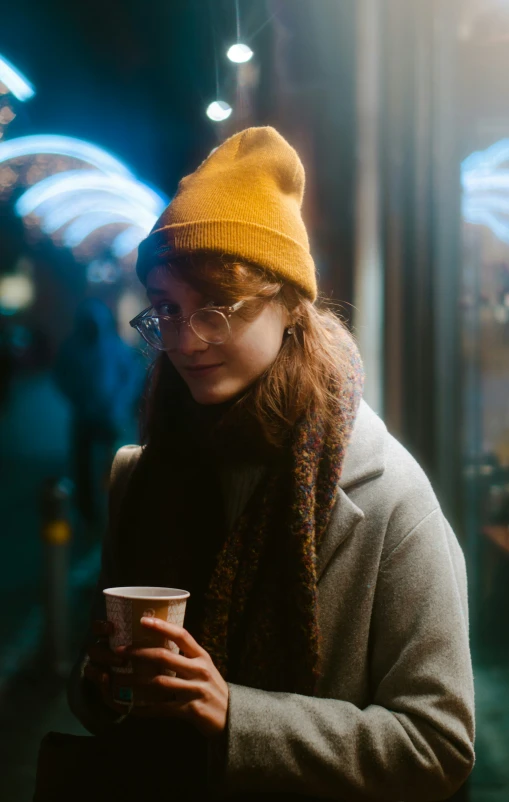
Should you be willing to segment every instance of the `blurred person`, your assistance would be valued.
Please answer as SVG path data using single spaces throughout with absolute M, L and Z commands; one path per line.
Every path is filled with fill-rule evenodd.
M 72 414 L 72 453 L 76 491 L 75 495 L 77 508 L 87 526 L 93 532 L 103 521 L 102 506 L 108 476 L 117 443 L 131 423 L 135 412 L 135 404 L 140 395 L 142 379 L 140 362 L 135 352 L 118 336 L 113 315 L 108 306 L 98 299 L 88 298 L 81 303 L 76 314 L 74 330 L 64 343 L 56 361 L 54 376 L 57 386 L 70 403 Z
M 69 683 L 69 704 L 78 718 L 111 754 L 111 771 L 119 765 L 113 745 L 121 743 L 122 773 L 128 770 L 131 793 L 148 802 L 174 790 L 182 798 L 387 800 L 427 802 L 448 797 L 465 781 L 473 765 L 474 712 L 473 681 L 469 647 L 465 564 L 463 554 L 424 472 L 362 399 L 363 368 L 355 342 L 344 325 L 317 300 L 316 275 L 300 210 L 304 188 L 304 170 L 297 154 L 273 128 L 253 128 L 236 134 L 217 148 L 195 172 L 181 181 L 177 194 L 139 250 L 137 269 L 151 306 L 131 322 L 159 353 L 150 376 L 142 447 L 126 446 L 117 453 L 111 474 L 110 517 L 91 628 Z M 165 648 L 109 651 L 103 588 L 132 585 L 175 587 L 191 591 L 183 627 L 144 617 L 142 625 L 177 643 L 179 655 Z M 133 688 L 142 683 L 153 699 L 150 707 L 122 706 L 113 701 L 109 670 L 126 662 L 152 667 L 151 677 L 132 675 Z M 94 799 L 106 798 L 112 788 L 95 777 Z M 94 775 L 90 761 L 82 776 Z

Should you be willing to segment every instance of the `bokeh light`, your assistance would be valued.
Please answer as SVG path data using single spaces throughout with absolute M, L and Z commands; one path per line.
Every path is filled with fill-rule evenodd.
M 16 68 L 4 57 L 0 55 L 0 80 L 15 97 L 21 101 L 26 101 L 35 95 L 35 90 L 31 83 L 24 77 L 20 71 Z
M 463 161 L 461 168 L 461 178 L 463 190 L 462 207 L 463 220 L 470 223 L 487 226 L 501 241 L 509 243 L 509 139 L 503 139 L 483 151 L 478 151 L 472 154 Z
M 212 120 L 216 122 L 220 122 L 225 120 L 232 114 L 232 109 L 230 105 L 224 101 L 213 101 L 207 108 L 206 112 L 208 117 Z
M 108 246 L 114 259 L 126 258 L 149 232 L 168 201 L 164 195 L 138 180 L 124 163 L 92 143 L 77 139 L 52 135 L 37 135 L 0 142 L 0 191 L 9 192 L 17 183 L 28 187 L 15 204 L 16 213 L 32 226 L 35 219 L 43 232 L 52 236 L 58 234 L 56 242 L 72 249 L 80 247 L 87 239 L 87 250 L 80 249 L 79 256 L 91 261 Z M 125 231 L 119 231 L 118 226 L 124 227 Z
M 253 52 L 249 46 L 242 43 L 238 43 L 233 45 L 229 48 L 227 52 L 227 56 L 232 62 L 237 63 L 244 63 L 250 60 L 253 56 Z
M 0 313 L 5 315 L 14 314 L 28 307 L 33 303 L 35 294 L 33 281 L 29 276 L 22 274 L 16 275 L 7 275 L 0 278 Z

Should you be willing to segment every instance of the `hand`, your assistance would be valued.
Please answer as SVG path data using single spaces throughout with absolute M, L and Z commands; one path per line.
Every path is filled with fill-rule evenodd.
M 147 707 L 134 707 L 129 715 L 142 718 L 159 717 L 173 717 L 187 719 L 205 736 L 211 737 L 225 731 L 229 698 L 228 687 L 209 655 L 184 628 L 154 618 L 142 617 L 141 625 L 161 634 L 175 643 L 183 654 L 176 654 L 165 648 L 136 648 L 132 646 L 117 647 L 116 653 L 132 660 L 134 666 L 139 659 L 152 667 L 152 676 L 134 675 L 128 679 L 133 686 L 140 685 L 149 688 L 153 703 Z M 161 673 L 162 669 L 176 671 L 175 677 Z
M 99 691 L 104 704 L 119 714 L 125 714 L 126 710 L 125 705 L 120 705 L 113 700 L 110 679 L 110 670 L 112 666 L 119 666 L 126 662 L 123 658 L 110 649 L 108 643 L 108 636 L 113 633 L 113 624 L 106 621 L 93 621 L 92 626 L 92 633 L 98 637 L 98 642 L 89 647 L 87 652 L 89 660 L 84 670 L 84 675 Z

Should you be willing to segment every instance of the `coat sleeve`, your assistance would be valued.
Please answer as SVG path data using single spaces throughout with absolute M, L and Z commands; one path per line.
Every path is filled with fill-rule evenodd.
M 87 654 L 88 646 L 96 640 L 91 630 L 91 623 L 95 620 L 106 620 L 106 614 L 103 589 L 116 585 L 112 540 L 119 514 L 121 502 L 126 489 L 129 477 L 136 463 L 140 450 L 132 446 L 126 446 L 117 451 L 111 471 L 109 501 L 109 522 L 102 545 L 101 568 L 93 599 L 90 620 L 90 626 L 79 654 L 71 672 L 67 687 L 68 704 L 72 712 L 88 731 L 93 734 L 98 734 L 121 718 L 111 709 L 104 704 L 96 688 L 84 676 L 84 670 L 88 660 Z
M 463 783 L 473 766 L 473 684 L 468 636 L 465 565 L 463 555 L 455 537 L 438 508 L 405 535 L 380 566 L 373 608 L 370 664 L 372 701 L 364 710 L 339 699 L 308 697 L 296 694 L 267 692 L 231 683 L 224 773 L 221 781 L 223 792 L 295 793 L 352 802 L 410 800 L 417 802 L 446 799 Z

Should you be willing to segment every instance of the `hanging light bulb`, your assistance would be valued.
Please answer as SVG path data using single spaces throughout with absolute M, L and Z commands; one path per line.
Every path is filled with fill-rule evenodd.
M 212 120 L 216 122 L 220 122 L 226 120 L 230 116 L 232 112 L 232 108 L 229 104 L 224 101 L 219 100 L 211 103 L 208 107 L 206 111 L 208 117 Z
M 227 52 L 227 56 L 232 62 L 237 63 L 244 63 L 250 60 L 253 56 L 253 52 L 249 46 L 245 44 L 241 43 L 236 43 L 229 48 Z

